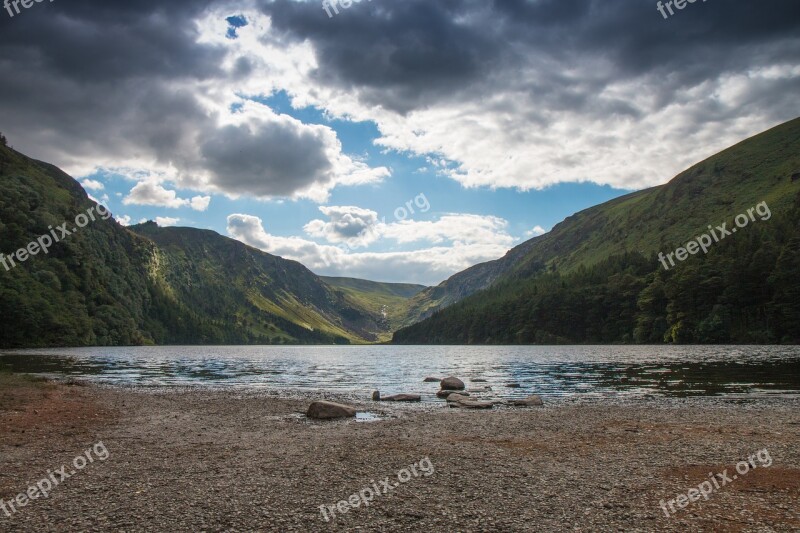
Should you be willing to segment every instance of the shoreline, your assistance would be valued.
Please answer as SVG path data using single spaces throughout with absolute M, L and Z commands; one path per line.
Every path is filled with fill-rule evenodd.
M 359 527 L 367 531 L 417 531 L 430 528 L 466 531 L 661 530 L 784 531 L 800 527 L 796 503 L 800 494 L 800 398 L 777 398 L 719 402 L 710 398 L 629 403 L 562 403 L 545 400 L 544 408 L 504 408 L 487 411 L 464 411 L 425 404 L 421 407 L 363 401 L 351 403 L 360 410 L 386 415 L 379 422 L 311 421 L 302 416 L 311 398 L 280 397 L 262 392 L 163 388 L 159 390 L 35 381 L 15 375 L 0 378 L 0 498 L 7 501 L 99 440 L 107 446 L 109 457 L 64 482 L 45 499 L 35 500 L 9 517 L 0 512 L 0 529 L 52 531 L 77 529 L 93 531 L 204 530 L 346 531 Z M 739 460 L 765 448 L 775 461 L 718 490 L 706 501 L 693 502 L 667 519 L 658 501 L 675 498 L 706 479 L 709 472 L 731 471 Z M 325 522 L 319 506 L 332 505 L 428 456 L 436 472 L 413 479 L 366 505 L 351 509 Z M 342 399 L 334 395 L 315 395 L 315 399 Z

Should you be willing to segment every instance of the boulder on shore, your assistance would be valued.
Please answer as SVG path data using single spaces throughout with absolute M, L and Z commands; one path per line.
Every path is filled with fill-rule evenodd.
M 452 376 L 445 378 L 441 381 L 441 390 L 464 390 L 465 386 L 464 382 L 457 378 Z
M 526 398 L 519 400 L 513 400 L 511 403 L 516 406 L 524 407 L 543 406 L 544 404 L 542 398 L 538 395 L 531 395 Z
M 457 392 L 452 390 L 439 390 L 436 395 L 439 398 L 447 399 L 450 395 L 455 394 L 459 394 L 465 396 L 469 396 L 469 392 L 461 391 Z
M 325 420 L 329 419 L 346 418 L 351 418 L 356 416 L 356 409 L 346 405 L 325 401 L 314 401 L 309 407 L 306 416 L 309 418 Z
M 442 381 L 441 378 L 431 377 L 427 377 L 425 378 L 424 378 L 423 382 L 430 383 L 436 382 L 437 383 Z

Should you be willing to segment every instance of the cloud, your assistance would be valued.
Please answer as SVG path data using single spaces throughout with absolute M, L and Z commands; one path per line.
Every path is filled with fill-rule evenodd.
M 211 200 L 210 196 L 196 196 L 190 199 L 183 199 L 178 197 L 176 191 L 166 189 L 160 184 L 154 181 L 143 181 L 136 184 L 131 190 L 128 196 L 123 199 L 123 205 L 140 205 L 173 208 L 190 207 L 197 211 L 205 211 L 209 206 Z
M 180 218 L 166 217 L 156 217 L 155 221 L 160 227 L 164 227 L 175 226 L 180 220 Z
M 384 237 L 393 239 L 400 243 L 409 243 L 425 241 L 437 244 L 449 241 L 469 244 L 482 243 L 495 243 L 509 247 L 514 241 L 506 232 L 508 224 L 504 219 L 498 217 L 467 214 L 448 214 L 435 221 L 417 221 L 411 220 L 401 221 L 387 225 L 380 235 Z
M 130 226 L 132 222 L 132 220 L 130 216 L 126 215 L 122 215 L 120 216 L 116 216 L 115 219 L 120 225 L 125 226 Z
M 96 180 L 88 179 L 84 179 L 80 181 L 80 183 L 84 189 L 96 191 L 103 190 L 104 188 L 104 184 Z
M 261 40 L 273 47 L 276 39 L 287 48 L 303 42 L 313 49 L 314 61 L 307 68 L 298 55 L 296 71 L 281 84 L 293 97 L 296 105 L 315 105 L 335 116 L 376 121 L 381 135 L 376 144 L 399 152 L 435 156 L 446 163 L 438 171 L 467 187 L 543 188 L 560 182 L 591 182 L 623 188 L 641 188 L 665 182 L 683 168 L 746 137 L 798 115 L 793 96 L 800 88 L 800 9 L 794 0 L 772 0 L 762 8 L 744 2 L 695 5 L 679 13 L 680 19 L 666 23 L 653 6 L 603 0 L 540 0 L 533 2 L 431 2 L 427 0 L 362 4 L 323 24 L 317 4 L 278 0 L 260 3 L 274 30 Z
M 237 113 L 229 118 L 230 124 L 213 131 L 206 136 L 200 148 L 201 158 L 197 173 L 207 172 L 207 183 L 220 191 L 233 195 L 254 195 L 260 197 L 304 197 L 319 201 L 326 201 L 330 190 L 338 184 L 376 183 L 390 174 L 387 168 L 373 169 L 343 154 L 341 144 L 335 131 L 327 126 L 307 124 L 289 116 L 277 114 L 265 106 L 252 102 L 242 103 Z
M 379 224 L 377 212 L 353 206 L 335 206 L 327 207 L 323 206 L 318 209 L 324 214 L 329 217 L 329 221 L 314 220 L 305 225 L 304 230 L 310 236 L 324 239 L 332 243 L 345 243 L 354 248 L 368 245 L 378 239 Z
M 538 225 L 537 225 L 533 228 L 525 232 L 524 235 L 529 238 L 539 236 L 544 234 L 548 232 L 542 227 Z
M 7 81 L 0 86 L 0 110 L 5 129 L 20 150 L 58 165 L 73 175 L 84 176 L 99 170 L 123 168 L 175 184 L 176 188 L 237 196 L 309 198 L 323 202 L 335 186 L 377 182 L 389 175 L 388 168 L 373 168 L 344 154 L 336 132 L 325 126 L 307 124 L 272 111 L 267 105 L 243 98 L 254 78 L 251 58 L 234 50 L 241 39 L 228 39 L 225 35 L 230 23 L 241 31 L 252 29 L 241 14 L 231 19 L 229 4 L 216 1 L 176 1 L 167 6 L 148 0 L 113 6 L 93 0 L 81 0 L 77 6 L 50 5 L 48 16 L 14 20 L 12 25 L 0 19 L 3 41 L 0 45 L 0 77 Z M 85 59 L 89 54 L 93 58 L 90 66 Z M 34 32 L 45 37 L 32 39 Z
M 501 219 L 471 215 L 449 215 L 432 224 L 420 222 L 375 223 L 382 237 L 400 242 L 436 241 L 437 245 L 409 251 L 353 252 L 352 247 L 321 244 L 299 237 L 285 237 L 273 235 L 266 231 L 261 218 L 245 214 L 233 214 L 228 217 L 227 231 L 230 236 L 244 243 L 274 255 L 298 261 L 320 275 L 343 275 L 390 282 L 412 282 L 433 285 L 474 264 L 498 258 L 505 254 L 515 240 L 503 230 L 508 224 Z M 324 237 L 333 235 L 329 229 L 318 234 Z M 334 232 L 335 238 L 340 242 L 347 242 Z M 424 235 L 414 235 L 418 231 L 424 231 Z M 495 228 L 493 234 L 488 228 Z
M 323 126 L 299 123 L 252 100 L 285 90 L 297 107 L 314 106 L 334 118 L 377 123 L 380 148 L 441 159 L 438 172 L 468 187 L 539 188 L 562 182 L 589 182 L 638 189 L 663 182 L 688 165 L 746 137 L 797 115 L 795 96 L 800 89 L 800 13 L 796 0 L 769 0 L 763 6 L 747 2 L 695 4 L 666 23 L 652 5 L 594 0 L 557 0 L 481 2 L 475 0 L 364 2 L 331 20 L 315 1 L 255 0 L 234 5 L 217 0 L 136 1 L 113 5 L 99 0 L 83 0 L 77 3 L 48 5 L 48 15 L 1 19 L 0 70 L 0 116 L 16 147 L 84 176 L 94 169 L 124 166 L 167 177 L 180 188 L 240 196 L 311 198 L 322 203 L 336 186 L 376 182 L 390 175 L 387 168 L 373 168 L 344 154 L 335 132 Z

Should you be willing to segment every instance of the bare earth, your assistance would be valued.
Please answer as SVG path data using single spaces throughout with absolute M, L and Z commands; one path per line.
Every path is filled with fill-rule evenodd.
M 408 407 L 364 402 L 356 407 L 388 416 L 379 422 L 312 422 L 302 417 L 309 399 L 281 399 L 264 394 L 190 390 L 146 391 L 32 382 L 15 377 L 0 378 L 0 497 L 7 502 L 47 475 L 102 440 L 110 454 L 107 460 L 94 462 L 54 488 L 48 499 L 37 499 L 8 516 L 0 509 L 0 531 L 592 531 L 800 531 L 800 400 L 762 400 L 737 403 L 706 399 L 675 402 L 656 400 L 629 405 L 588 403 L 550 404 L 543 408 L 464 411 L 442 407 Z M 769 467 L 759 467 L 715 491 L 707 501 L 692 502 L 668 519 L 658 503 L 685 493 L 715 473 L 735 474 L 735 464 L 765 447 L 774 463 Z M 413 478 L 370 502 L 325 522 L 319 510 L 386 478 L 397 480 L 398 471 L 428 456 L 436 473 Z

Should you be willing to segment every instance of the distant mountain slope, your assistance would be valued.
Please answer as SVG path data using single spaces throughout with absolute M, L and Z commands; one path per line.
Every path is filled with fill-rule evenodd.
M 708 267 L 707 259 L 715 260 L 746 242 L 750 248 L 736 251 L 743 258 L 760 251 L 761 281 L 766 284 L 768 278 L 791 253 L 797 220 L 795 206 L 800 185 L 800 119 L 795 119 L 736 145 L 690 168 L 665 185 L 627 195 L 571 216 L 548 233 L 520 245 L 498 260 L 476 266 L 452 277 L 437 287 L 427 289 L 412 299 L 408 324 L 463 300 L 458 310 L 439 312 L 434 322 L 418 324 L 395 334 L 396 342 L 429 342 L 434 337 L 442 342 L 535 342 L 532 331 L 553 342 L 621 342 L 634 340 L 634 326 L 625 334 L 590 334 L 575 321 L 575 328 L 557 328 L 561 333 L 547 333 L 554 329 L 540 328 L 529 318 L 506 316 L 504 320 L 519 327 L 513 334 L 500 324 L 492 328 L 493 334 L 469 335 L 472 321 L 498 322 L 485 313 L 489 301 L 508 310 L 538 316 L 539 310 L 521 304 L 517 299 L 531 296 L 526 289 L 542 290 L 546 285 L 555 292 L 547 300 L 552 305 L 565 305 L 570 282 L 588 289 L 587 281 L 577 279 L 593 270 L 613 276 L 629 269 L 648 287 L 653 280 L 678 282 L 674 271 Z M 671 251 L 706 231 L 709 224 L 731 223 L 732 218 L 764 200 L 775 216 L 774 222 L 756 224 L 743 234 L 714 246 L 707 257 L 695 256 L 670 273 L 660 272 L 654 253 Z M 668 327 L 664 335 L 646 335 L 647 342 L 660 342 L 662 337 L 699 340 L 687 325 L 680 336 L 672 330 L 688 323 L 676 316 L 669 319 L 666 307 L 662 316 Z M 790 331 L 775 330 L 766 318 L 758 321 L 764 335 L 730 334 L 723 337 L 733 340 L 794 338 Z M 633 309 L 619 332 L 636 322 L 637 301 L 634 297 Z M 730 306 L 721 293 L 706 295 L 719 305 Z M 565 287 L 560 301 L 557 289 L 549 286 L 556 281 Z M 755 297 L 764 307 L 770 303 L 767 293 Z M 775 281 L 770 290 L 793 290 Z M 608 281 L 595 279 L 589 284 L 596 289 Z M 696 326 L 706 318 L 691 313 Z M 721 274 L 729 274 L 730 265 L 720 265 Z M 468 320 L 464 315 L 468 307 L 475 318 Z M 678 305 L 666 298 L 666 305 L 674 309 Z M 736 264 L 737 258 L 728 256 Z
M 134 232 L 153 241 L 162 254 L 156 276 L 180 302 L 205 316 L 235 317 L 236 322 L 265 337 L 272 337 L 279 342 L 292 342 L 312 331 L 332 340 L 337 338 L 357 342 L 375 341 L 382 328 L 378 323 L 381 319 L 380 313 L 371 313 L 353 305 L 300 263 L 271 255 L 211 231 L 191 228 L 161 228 L 151 222 L 128 228 Z M 297 332 L 297 325 L 305 331 Z
M 426 289 L 424 285 L 385 283 L 350 278 L 336 277 L 322 277 L 321 279 L 329 285 L 342 293 L 347 300 L 355 307 L 366 310 L 381 317 L 379 324 L 382 330 L 379 336 L 380 340 L 390 340 L 393 332 L 400 327 L 408 314 L 409 299 Z
M 158 228 L 153 222 L 128 229 L 109 219 L 99 218 L 64 238 L 46 253 L 40 253 L 8 270 L 0 265 L 0 347 L 165 344 L 341 343 L 374 341 L 382 330 L 381 316 L 357 307 L 300 264 L 275 257 L 209 231 L 180 228 Z M 65 222 L 72 226 L 76 216 L 96 207 L 76 181 L 52 165 L 33 160 L 0 144 L 0 252 L 8 256 Z

